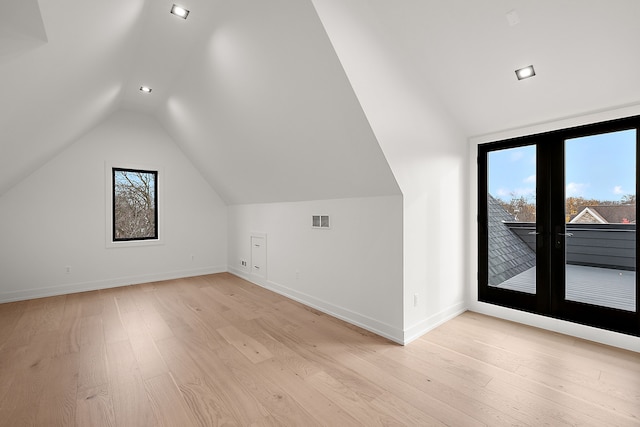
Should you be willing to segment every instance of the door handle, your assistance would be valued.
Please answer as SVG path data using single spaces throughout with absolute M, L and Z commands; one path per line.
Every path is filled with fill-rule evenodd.
M 556 233 L 555 248 L 557 249 L 561 249 L 563 244 L 563 239 L 560 237 L 563 236 L 567 238 L 573 236 L 573 233 L 567 232 L 558 232 Z

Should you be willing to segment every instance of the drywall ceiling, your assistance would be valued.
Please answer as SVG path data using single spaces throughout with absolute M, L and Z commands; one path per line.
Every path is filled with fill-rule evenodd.
M 485 0 L 404 0 L 396 3 L 383 0 L 344 0 L 345 8 L 330 0 L 314 0 L 315 5 L 334 3 L 319 19 L 311 0 L 183 0 L 180 4 L 192 11 L 186 21 L 169 14 L 171 0 L 68 0 L 46 1 L 24 0 L 0 18 L 0 195 L 118 109 L 139 110 L 155 116 L 227 204 L 394 194 L 400 192 L 366 118 L 347 77 L 327 35 L 329 21 L 344 13 L 368 38 L 364 43 L 383 51 L 382 57 L 417 97 L 434 97 L 466 137 L 640 102 L 640 83 L 635 75 L 640 59 L 635 53 L 640 36 L 640 3 L 636 0 Z M 513 70 L 531 64 L 536 67 L 537 77 L 518 83 Z M 511 26 L 506 15 L 514 10 L 520 23 Z M 140 85 L 150 85 L 154 91 L 147 96 L 139 92 Z M 349 53 L 351 62 L 360 60 L 357 50 Z M 394 117 L 375 117 L 375 121 L 394 121 Z M 350 36 L 346 34 L 330 34 L 332 39 Z
M 158 110 L 162 123 L 224 200 L 230 204 L 289 201 L 399 194 L 400 190 L 326 34 L 310 1 L 290 0 L 236 0 L 218 3 L 209 21 L 209 32 L 185 63 L 167 97 Z
M 416 97 L 431 92 L 455 120 L 468 137 L 634 104 L 640 102 L 640 82 L 634 70 L 640 68 L 640 57 L 635 53 L 640 39 L 640 0 L 486 0 L 482 1 L 462 0 L 405 0 L 398 2 L 382 0 L 314 0 L 331 37 L 346 38 L 367 35 L 367 43 L 391 66 L 397 77 L 415 88 Z M 515 70 L 533 64 L 538 75 L 530 79 L 517 81 Z M 358 30 L 351 33 L 332 31 L 344 21 Z M 348 62 L 357 61 L 358 52 L 351 50 Z
M 0 166 L 0 195 L 114 111 L 125 108 L 154 114 L 215 190 L 230 204 L 285 201 L 397 194 L 401 193 L 310 1 L 289 0 L 236 0 L 232 1 L 184 0 L 179 4 L 191 11 L 186 21 L 169 13 L 172 1 L 115 0 L 64 0 L 40 3 L 40 11 L 48 39 L 46 44 L 0 62 L 0 78 L 3 94 L 0 121 L 3 131 Z M 139 92 L 141 85 L 152 87 L 150 95 Z
M 4 36 L 20 34 L 41 41 L 24 48 L 8 48 L 0 58 L 0 195 L 41 166 L 87 131 L 99 123 L 119 107 L 122 90 L 128 74 L 139 35 L 138 26 L 144 15 L 144 0 L 83 1 L 75 0 L 40 1 L 39 3 L 28 1 L 30 8 L 14 7 L 2 11 L 3 18 L 0 22 L 4 45 L 10 44 Z M 45 31 L 38 31 L 39 19 Z M 11 2 L 2 1 L 3 7 Z
M 17 56 L 25 51 L 38 46 L 46 42 L 47 38 L 40 12 L 37 0 L 23 0 L 19 2 L 2 2 L 3 9 L 0 15 L 0 58 L 6 59 L 12 56 Z

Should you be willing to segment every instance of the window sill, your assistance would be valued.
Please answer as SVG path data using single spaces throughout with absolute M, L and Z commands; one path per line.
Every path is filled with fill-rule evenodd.
M 129 241 L 107 241 L 106 248 L 123 248 L 132 247 L 153 246 L 157 246 L 165 244 L 161 239 L 153 239 L 151 240 L 141 240 L 135 241 L 137 240 Z

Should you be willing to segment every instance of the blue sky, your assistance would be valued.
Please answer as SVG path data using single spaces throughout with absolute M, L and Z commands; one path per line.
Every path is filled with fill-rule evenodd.
M 620 200 L 623 195 L 635 193 L 635 129 L 567 140 L 565 144 L 566 172 L 565 195 L 600 200 Z M 489 193 L 504 200 L 510 200 L 513 193 L 516 197 L 524 196 L 532 200 L 535 196 L 536 180 L 536 159 L 535 146 L 526 146 L 489 153 Z

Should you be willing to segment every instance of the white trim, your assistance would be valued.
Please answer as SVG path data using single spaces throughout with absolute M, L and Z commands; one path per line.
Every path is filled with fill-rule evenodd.
M 570 223 L 577 223 L 577 220 L 581 218 L 587 213 L 588 213 L 602 224 L 606 224 L 607 222 L 602 219 L 601 215 L 600 215 L 596 212 L 592 210 L 588 207 L 585 207 L 575 218 L 570 221 Z
M 226 266 L 212 266 L 197 269 L 170 271 L 162 273 L 115 278 L 81 283 L 57 285 L 49 287 L 19 291 L 15 291 L 0 293 L 0 303 L 4 303 L 76 293 L 133 285 L 138 284 L 190 277 L 212 274 L 227 272 Z
M 487 303 L 476 301 L 470 305 L 469 310 L 483 314 L 558 333 L 602 344 L 637 352 L 640 352 L 640 337 L 624 334 L 571 322 L 527 312 L 521 311 Z
M 164 182 L 165 174 L 164 167 L 155 165 L 121 162 L 115 161 L 105 161 L 105 244 L 106 248 L 119 248 L 149 246 L 164 245 Z M 120 168 L 157 171 L 157 197 L 158 221 L 157 225 L 158 239 L 134 241 L 123 241 L 115 242 L 112 240 L 113 236 L 113 228 L 112 211 L 113 207 L 112 192 L 112 168 Z
M 350 310 L 330 303 L 271 281 L 267 280 L 263 280 L 259 277 L 245 272 L 233 267 L 229 267 L 229 272 L 250 282 L 325 313 L 349 323 L 355 325 L 399 344 L 404 344 L 403 337 L 403 331 L 399 329 L 387 324 Z
M 471 145 L 476 145 L 486 143 L 548 132 L 613 120 L 640 115 L 640 103 L 636 103 L 630 105 L 602 111 L 598 111 L 562 118 L 545 122 L 527 125 L 521 127 L 503 130 L 487 134 L 474 136 L 468 139 Z
M 478 249 L 477 205 L 478 201 L 477 162 L 478 145 L 485 143 L 546 132 L 640 115 L 640 104 L 635 104 L 614 109 L 590 113 L 522 127 L 469 138 L 469 213 L 468 220 L 469 250 L 468 254 L 469 264 L 468 275 L 469 285 L 467 289 L 467 305 L 469 310 L 528 325 L 592 341 L 633 351 L 640 352 L 640 338 L 635 336 L 617 333 L 602 329 L 590 327 L 545 316 L 507 308 L 478 301 L 478 282 L 477 278 L 478 266 Z
M 403 343 L 406 345 L 419 338 L 425 334 L 441 325 L 467 311 L 466 303 L 465 301 L 461 301 L 425 319 L 404 331 L 404 336 Z

